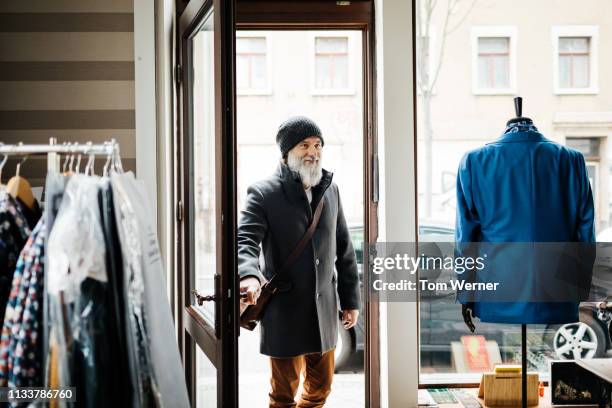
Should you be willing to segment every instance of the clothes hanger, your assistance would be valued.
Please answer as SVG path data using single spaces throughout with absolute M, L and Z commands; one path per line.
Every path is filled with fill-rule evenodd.
M 73 159 L 73 155 L 71 154 L 66 154 L 63 165 L 62 166 L 62 172 L 64 176 L 69 176 L 73 175 L 72 170 L 71 172 L 71 167 Z M 69 147 L 73 144 L 69 142 L 64 144 L 68 146 Z
M 4 155 L 4 157 L 1 163 L 0 164 L 0 187 L 3 187 L 2 180 L 1 182 L 2 175 L 2 171 L 8 159 L 8 155 Z
M 93 175 L 94 175 L 94 166 L 95 156 L 93 153 L 89 153 L 89 158 L 84 171 L 84 174 L 88 176 Z
M 113 157 L 113 165 L 116 172 L 120 173 L 120 174 L 124 172 L 122 165 L 122 163 L 118 145 L 115 145 L 115 147 Z
M 109 173 L 109 165 L 111 164 L 112 158 L 112 153 L 110 154 L 108 154 L 107 159 L 103 168 L 103 177 L 108 177 Z
M 26 161 L 28 157 L 24 156 L 21 161 L 17 164 L 15 176 L 10 179 L 7 184 L 7 191 L 13 198 L 18 199 L 27 207 L 30 209 L 35 209 L 36 201 L 33 194 L 30 183 L 24 178 L 20 176 L 20 168 L 22 164 Z
M 80 173 L 80 167 L 82 155 L 83 154 L 79 153 L 78 156 L 76 164 L 75 172 L 78 174 Z
M 70 174 L 74 174 L 73 168 L 75 155 L 73 152 L 70 156 L 70 158 L 68 166 L 68 173 Z

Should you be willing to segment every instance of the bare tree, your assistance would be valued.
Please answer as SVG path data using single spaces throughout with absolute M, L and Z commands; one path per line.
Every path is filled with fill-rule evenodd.
M 471 11 L 476 1 L 472 0 L 462 16 L 457 17 L 459 5 L 467 2 L 460 0 L 446 0 L 446 10 L 440 10 L 443 15 L 442 25 L 439 29 L 440 44 L 436 51 L 431 49 L 433 31 L 432 18 L 441 0 L 417 0 L 416 27 L 416 41 L 417 51 L 416 55 L 417 73 L 417 86 L 419 93 L 420 104 L 423 114 L 423 131 L 424 143 L 423 148 L 424 152 L 421 168 L 425 168 L 425 183 L 421 191 L 425 196 L 422 215 L 426 218 L 431 217 L 432 205 L 432 149 L 433 129 L 431 115 L 431 101 L 434 89 L 441 69 L 447 37 L 462 24 Z M 436 57 L 433 66 L 430 53 L 434 53 Z M 452 20 L 456 20 L 453 24 Z

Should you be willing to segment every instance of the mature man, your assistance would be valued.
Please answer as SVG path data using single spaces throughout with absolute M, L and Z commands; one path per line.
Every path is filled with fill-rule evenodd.
M 310 119 L 303 117 L 292 117 L 280 125 L 276 139 L 282 155 L 282 159 L 274 175 L 249 187 L 247 199 L 238 228 L 238 255 L 241 292 L 247 292 L 246 304 L 255 304 L 262 284 L 276 274 L 304 235 L 321 200 L 323 205 L 319 222 L 312 237 L 290 268 L 282 273 L 278 278 L 280 288 L 267 305 L 261 323 L 261 353 L 270 356 L 272 374 L 271 378 L 270 407 L 322 407 L 330 392 L 334 369 L 334 350 L 337 338 L 337 326 L 341 309 L 344 328 L 348 329 L 356 325 L 360 300 L 360 291 L 356 260 L 342 208 L 338 188 L 332 181 L 332 173 L 322 169 L 322 152 L 324 141 L 319 127 Z M 305 375 L 303 392 L 296 406 L 295 398 L 302 371 Z M 264 265 L 260 271 L 260 243 L 263 247 Z

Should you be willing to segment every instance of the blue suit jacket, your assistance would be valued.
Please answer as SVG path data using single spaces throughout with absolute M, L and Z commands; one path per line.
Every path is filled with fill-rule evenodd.
M 523 131 L 505 134 L 495 141 L 465 154 L 460 163 L 457 178 L 457 211 L 455 237 L 458 247 L 469 242 L 505 243 L 510 242 L 595 242 L 593 198 L 583 155 L 576 151 L 549 140 L 537 131 Z M 578 302 L 493 302 L 479 303 L 478 299 L 467 301 L 459 298 L 462 303 L 471 303 L 474 314 L 483 321 L 503 323 L 564 323 L 578 320 Z M 537 291 L 545 287 L 546 282 L 534 280 L 532 276 L 520 276 L 539 272 L 531 268 L 514 268 L 512 279 L 520 286 L 518 290 Z

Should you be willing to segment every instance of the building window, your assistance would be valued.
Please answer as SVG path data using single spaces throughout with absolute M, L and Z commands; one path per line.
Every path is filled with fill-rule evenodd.
M 480 88 L 487 88 L 496 89 L 509 87 L 509 46 L 510 40 L 506 37 L 483 37 L 478 39 L 478 79 Z
M 345 94 L 350 93 L 351 84 L 349 66 L 349 38 L 346 36 L 316 36 L 314 39 L 314 80 L 313 93 L 318 94 Z
M 237 94 L 267 94 L 271 93 L 267 59 L 268 58 L 267 39 L 265 36 L 257 37 L 236 37 L 236 70 Z
M 589 59 L 590 37 L 561 37 L 559 40 L 559 77 L 560 87 L 565 88 L 587 88 L 589 85 Z
M 554 63 L 554 87 L 557 94 L 585 94 L 597 93 L 597 55 L 598 27 L 586 26 L 553 27 Z
M 599 189 L 599 182 L 598 171 L 601 158 L 600 148 L 601 138 L 597 137 L 567 137 L 566 142 L 567 146 L 579 151 L 584 157 L 593 195 L 595 199 L 595 203 L 597 203 L 597 193 Z
M 512 27 L 474 27 L 472 31 L 472 37 L 474 51 L 473 58 L 473 92 L 476 94 L 510 94 L 515 93 L 515 66 L 516 30 Z

